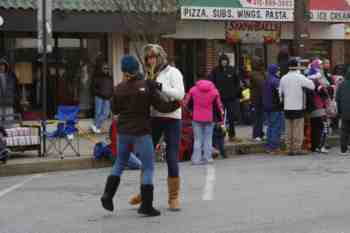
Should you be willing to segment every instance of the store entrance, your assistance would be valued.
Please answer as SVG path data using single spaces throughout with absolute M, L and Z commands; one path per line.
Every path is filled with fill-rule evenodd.
M 199 79 L 205 78 L 205 63 L 206 56 L 205 53 L 205 40 L 175 40 L 175 52 L 176 50 L 175 64 L 179 69 L 182 73 L 184 77 L 184 82 L 186 90 L 187 91 L 193 86 L 195 82 Z
M 242 75 L 242 80 L 249 80 L 250 78 L 249 74 L 251 73 L 254 68 L 252 65 L 252 61 L 254 57 L 256 57 L 262 59 L 266 65 L 267 57 L 267 53 L 266 46 L 263 44 L 241 44 L 239 47 L 239 62 L 240 72 Z

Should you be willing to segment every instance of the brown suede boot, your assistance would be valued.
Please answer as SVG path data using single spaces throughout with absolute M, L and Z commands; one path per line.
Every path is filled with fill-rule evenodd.
M 168 185 L 169 201 L 168 199 L 169 209 L 172 211 L 179 211 L 180 209 L 179 195 L 180 185 L 180 178 L 178 177 L 168 177 Z
M 130 205 L 137 205 L 141 204 L 142 201 L 141 194 L 139 193 L 135 194 L 134 194 L 130 197 L 129 202 Z M 144 174 L 143 170 L 141 170 L 140 174 L 141 188 L 142 186 L 143 174 Z
M 138 192 L 138 194 L 135 194 L 130 197 L 129 202 L 130 205 L 137 205 L 141 204 L 142 200 L 141 196 Z

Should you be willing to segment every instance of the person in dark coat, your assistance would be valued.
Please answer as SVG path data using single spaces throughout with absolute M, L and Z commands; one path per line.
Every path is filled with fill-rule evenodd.
M 139 155 L 142 162 L 141 200 L 141 205 L 137 212 L 149 216 L 159 216 L 160 212 L 153 207 L 153 192 L 154 188 L 153 184 L 154 168 L 154 151 L 151 133 L 151 117 L 150 112 L 152 106 L 159 111 L 165 113 L 173 112 L 180 107 L 180 101 L 172 101 L 168 102 L 160 95 L 159 85 L 153 80 L 145 80 L 139 73 L 139 64 L 134 56 L 124 56 L 121 63 L 122 70 L 124 74 L 124 79 L 116 88 L 113 97 L 113 102 L 112 107 L 114 115 L 118 115 L 118 133 L 117 152 L 118 156 L 111 173 L 108 177 L 106 182 L 104 194 L 101 198 L 102 206 L 107 210 L 114 211 L 113 199 L 120 183 L 121 176 L 130 156 L 129 146 L 132 145 L 135 153 Z
M 350 134 L 350 67 L 348 67 L 345 76 L 345 81 L 339 85 L 339 86 L 336 93 L 336 100 L 338 108 L 338 113 L 340 117 L 342 123 L 341 124 L 341 136 L 340 140 L 341 146 L 341 150 L 340 154 L 343 155 L 349 155 L 348 151 L 348 147 Z
M 266 147 L 268 152 L 272 154 L 276 154 L 280 153 L 280 147 L 281 137 L 283 125 L 283 121 L 284 119 L 282 111 L 283 107 L 280 101 L 279 92 L 280 79 L 278 75 L 279 71 L 278 65 L 273 64 L 268 67 L 268 73 L 267 78 L 264 83 L 263 100 L 264 106 L 264 110 L 266 114 L 267 120 L 267 142 Z
M 263 100 L 263 95 L 264 83 L 265 77 L 264 64 L 262 59 L 258 57 L 254 57 L 252 65 L 253 65 L 253 71 L 251 75 L 252 76 L 251 83 L 251 101 L 253 108 L 254 119 L 253 128 L 253 132 L 252 136 L 254 140 L 259 141 L 261 141 L 264 135 L 263 128 L 264 119 Z
M 236 137 L 235 126 L 235 115 L 240 116 L 239 111 L 240 87 L 240 80 L 236 72 L 234 67 L 229 64 L 230 62 L 228 56 L 224 54 L 219 57 L 219 62 L 218 66 L 213 69 L 209 76 L 209 80 L 211 80 L 219 91 L 221 98 L 222 102 L 227 113 L 227 117 L 229 122 L 229 129 L 228 134 L 231 142 L 236 142 L 241 141 Z
M 0 59 L 0 126 L 4 124 L 5 124 L 4 120 L 12 120 L 9 118 L 4 119 L 2 116 L 5 115 L 14 114 L 16 106 L 18 102 L 17 79 L 14 73 L 10 71 L 10 67 L 9 64 L 5 58 L 1 58 L 3 59 Z
M 101 68 L 102 69 L 95 73 L 96 76 L 94 82 L 95 105 L 95 117 L 94 124 L 91 125 L 91 128 L 94 133 L 101 133 L 101 127 L 104 121 L 109 117 L 111 109 L 111 100 L 113 93 L 113 77 L 109 73 L 109 69 L 107 64 L 103 63 Z

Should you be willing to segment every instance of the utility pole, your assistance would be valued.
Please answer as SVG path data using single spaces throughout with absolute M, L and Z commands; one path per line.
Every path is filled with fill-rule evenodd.
M 310 18 L 310 0 L 294 0 L 294 55 L 303 58 L 305 58 L 305 56 L 308 52 L 309 49 L 308 42 L 310 38 L 309 28 Z

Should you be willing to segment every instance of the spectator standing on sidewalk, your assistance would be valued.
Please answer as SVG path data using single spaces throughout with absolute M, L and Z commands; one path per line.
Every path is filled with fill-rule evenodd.
M 323 136 L 322 135 L 324 131 L 324 121 L 326 121 L 326 102 L 328 98 L 328 94 L 326 86 L 323 84 L 322 80 L 321 67 L 319 62 L 316 59 L 311 65 L 311 67 L 308 73 L 308 78 L 314 82 L 315 88 L 311 95 L 312 99 L 312 109 L 310 114 L 311 132 L 311 152 L 317 152 L 326 153 L 328 152 L 324 146 L 326 140 L 322 140 Z
M 340 140 L 341 146 L 341 150 L 340 155 L 348 155 L 348 148 L 350 133 L 350 68 L 348 67 L 345 74 L 345 81 L 340 84 L 337 90 L 336 95 L 336 100 L 338 108 L 338 113 L 340 117 L 341 121 L 341 136 Z
M 12 71 L 11 73 L 9 64 L 5 58 L 1 58 L 3 59 L 0 59 L 0 116 L 3 115 L 10 115 L 15 113 L 15 110 L 18 105 L 19 101 L 18 102 L 17 80 L 16 76 Z M 1 121 L 4 119 L 0 118 L 0 127 L 3 123 Z M 13 118 L 11 117 L 6 119 L 4 120 L 10 120 Z
M 228 132 L 229 138 L 231 142 L 238 142 L 242 141 L 236 137 L 235 126 L 236 115 L 239 116 L 239 111 L 240 89 L 240 80 L 236 72 L 234 67 L 230 65 L 230 61 L 227 55 L 224 54 L 219 57 L 219 62 L 218 66 L 213 69 L 209 76 L 209 80 L 213 82 L 219 91 L 221 98 L 222 102 L 227 113 L 227 117 L 229 122 L 229 128 Z
M 135 153 L 139 154 L 142 162 L 141 191 L 141 205 L 137 212 L 149 216 L 157 216 L 161 213 L 153 207 L 153 193 L 154 187 L 153 183 L 154 169 L 154 151 L 151 133 L 151 119 L 150 112 L 151 106 L 162 112 L 171 112 L 180 107 L 180 101 L 173 101 L 169 102 L 162 99 L 156 83 L 152 80 L 144 80 L 139 73 L 139 65 L 137 60 L 132 56 L 124 56 L 121 63 L 122 70 L 125 78 L 116 88 L 116 91 L 113 97 L 113 113 L 118 116 L 118 141 L 117 152 L 118 156 L 111 173 L 107 178 L 104 193 L 101 199 L 102 206 L 107 210 L 114 211 L 113 198 L 118 188 L 123 171 L 128 162 L 130 154 L 129 147 L 131 144 L 134 148 Z
M 286 140 L 287 150 L 289 155 L 298 155 L 303 154 L 302 147 L 303 140 L 304 136 L 304 119 L 305 101 L 305 97 L 304 88 L 314 90 L 315 87 L 313 82 L 305 77 L 299 70 L 299 65 L 297 59 L 292 59 L 289 63 L 289 72 L 284 76 L 282 78 L 280 82 L 280 95 L 283 100 L 285 117 L 286 121 Z
M 91 130 L 95 133 L 101 133 L 101 128 L 104 121 L 108 119 L 111 111 L 111 99 L 113 95 L 113 90 L 114 86 L 113 81 L 113 77 L 109 73 L 109 68 L 107 64 L 103 63 L 101 67 L 97 67 L 97 71 L 95 72 L 94 83 L 95 105 L 95 117 L 94 122 L 91 126 Z
M 264 135 L 263 128 L 264 121 L 263 98 L 263 94 L 265 75 L 264 64 L 262 59 L 258 57 L 254 57 L 253 60 L 252 66 L 253 70 L 251 76 L 251 101 L 253 109 L 253 120 L 254 118 L 253 127 L 253 133 L 252 135 L 253 139 L 259 142 L 263 139 Z
M 273 64 L 268 67 L 268 74 L 267 78 L 264 83 L 263 100 L 264 106 L 264 110 L 266 114 L 268 127 L 267 128 L 267 151 L 272 154 L 276 154 L 280 153 L 280 146 L 282 130 L 284 118 L 282 112 L 283 106 L 281 102 L 279 97 L 279 93 L 280 79 L 278 75 L 279 71 L 279 67 Z
M 219 93 L 212 82 L 207 80 L 199 80 L 195 86 L 191 88 L 188 94 L 185 99 L 184 104 L 188 109 L 192 109 L 193 126 L 194 136 L 194 148 L 191 160 L 192 160 L 193 165 L 197 165 L 209 163 L 213 161 L 212 154 L 212 146 L 213 130 L 215 122 L 219 122 L 223 123 L 224 113 Z

